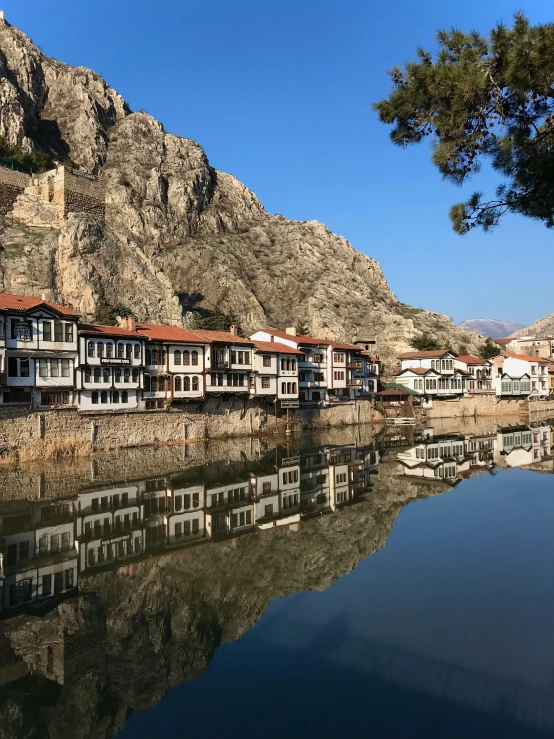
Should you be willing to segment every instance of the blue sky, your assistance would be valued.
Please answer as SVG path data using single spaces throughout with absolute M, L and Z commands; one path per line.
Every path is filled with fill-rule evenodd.
M 463 191 L 443 181 L 431 163 L 428 145 L 402 150 L 390 144 L 387 127 L 380 124 L 370 105 L 389 93 L 388 68 L 414 57 L 416 45 L 433 50 L 436 29 L 454 26 L 486 32 L 499 20 L 510 22 L 514 9 L 523 9 L 533 22 L 554 20 L 554 9 L 545 1 L 466 0 L 463 4 L 432 0 L 159 0 L 155 3 L 138 0 L 2 0 L 7 20 L 25 31 L 45 53 L 73 65 L 85 65 L 102 74 L 135 110 L 144 109 L 163 122 L 168 131 L 198 140 L 214 166 L 237 176 L 260 197 L 268 211 L 301 220 L 317 219 L 371 257 L 379 261 L 393 291 L 402 302 L 448 314 L 457 322 L 466 318 L 489 317 L 526 323 L 554 311 L 549 274 L 554 274 L 553 234 L 539 223 L 513 216 L 491 235 L 475 231 L 463 239 L 452 232 L 448 218 L 449 206 L 477 188 L 490 193 L 497 179 L 485 171 Z

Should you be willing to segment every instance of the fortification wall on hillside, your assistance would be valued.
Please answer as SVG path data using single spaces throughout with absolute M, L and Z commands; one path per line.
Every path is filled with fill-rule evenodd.
M 22 193 L 29 184 L 31 179 L 30 175 L 4 167 L 0 166 L 0 215 L 3 216 L 11 211 L 18 195 Z

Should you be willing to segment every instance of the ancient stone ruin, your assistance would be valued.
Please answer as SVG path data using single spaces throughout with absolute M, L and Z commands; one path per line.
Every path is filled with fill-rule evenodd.
M 0 215 L 12 217 L 29 225 L 50 227 L 58 225 L 71 213 L 86 213 L 103 220 L 105 216 L 105 196 L 103 188 L 95 176 L 60 166 L 41 174 L 33 175 L 0 166 Z

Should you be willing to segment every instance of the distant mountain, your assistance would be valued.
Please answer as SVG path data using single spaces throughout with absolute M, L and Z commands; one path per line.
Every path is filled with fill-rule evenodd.
M 501 338 L 511 336 L 514 332 L 525 328 L 525 325 L 514 322 L 504 321 L 493 319 L 482 318 L 484 319 L 471 319 L 463 321 L 459 326 L 469 331 L 477 333 L 486 337 L 497 338 Z

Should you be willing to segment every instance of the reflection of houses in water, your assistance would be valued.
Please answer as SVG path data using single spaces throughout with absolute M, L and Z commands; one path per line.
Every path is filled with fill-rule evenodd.
M 200 544 L 210 540 L 218 541 L 277 526 L 295 525 L 305 518 L 335 511 L 362 498 L 379 463 L 379 454 L 371 447 L 351 445 L 303 450 L 295 456 L 284 456 L 283 449 L 256 461 L 220 462 L 189 468 L 177 473 L 141 480 L 81 489 L 70 498 L 52 501 L 5 501 L 0 503 L 0 615 L 18 611 L 39 612 L 58 602 L 60 597 L 76 591 L 78 574 L 89 576 L 108 568 L 121 567 L 148 556 Z
M 547 425 L 538 425 L 532 428 L 523 425 L 503 427 L 498 430 L 495 449 L 495 464 L 504 467 L 521 467 L 536 464 L 550 456 L 551 444 L 551 428 Z
M 398 453 L 398 461 L 403 466 L 403 475 L 419 478 L 423 481 L 443 481 L 453 485 L 463 478 L 480 469 L 487 469 L 493 467 L 493 449 L 495 439 L 494 435 L 477 437 L 468 435 L 456 434 L 434 435 L 431 430 L 426 430 L 420 443 Z
M 0 562 L 0 613 L 24 606 L 38 612 L 55 596 L 62 596 L 73 591 L 77 583 L 77 552 L 75 544 L 74 525 L 72 502 L 64 500 L 34 502 L 26 501 L 6 501 L 0 509 L 0 551 L 2 555 Z

